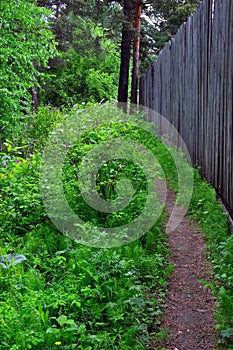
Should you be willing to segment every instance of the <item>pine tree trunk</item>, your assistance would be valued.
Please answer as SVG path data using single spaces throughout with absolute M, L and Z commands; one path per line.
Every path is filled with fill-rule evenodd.
M 131 104 L 138 105 L 137 104 L 137 100 L 138 80 L 139 64 L 140 44 L 140 39 L 141 19 L 142 3 L 141 1 L 136 4 L 136 10 L 135 31 L 134 43 L 133 58 L 133 67 L 132 72 L 131 93 Z M 132 105 L 131 106 L 131 113 L 133 113 L 134 106 Z
M 59 14 L 60 0 L 56 0 L 55 5 L 56 5 L 56 9 L 55 16 L 57 20 L 59 18 Z
M 118 89 L 118 104 L 121 108 L 123 106 L 124 111 L 127 112 L 127 106 L 126 106 L 128 99 L 128 86 L 129 76 L 130 58 L 130 54 L 132 38 L 132 14 L 134 7 L 134 2 L 131 0 L 126 0 L 123 2 L 124 10 L 124 19 L 122 32 L 121 51 L 121 58 L 120 73 Z

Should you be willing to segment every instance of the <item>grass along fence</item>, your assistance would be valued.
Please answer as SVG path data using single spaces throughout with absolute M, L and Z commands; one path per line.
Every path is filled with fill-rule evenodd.
M 233 218 L 233 128 L 232 124 L 233 116 L 232 110 L 233 90 L 233 2 L 224 0 L 204 0 L 193 15 L 182 25 L 175 36 L 160 53 L 158 59 L 140 79 L 140 104 L 157 111 L 169 120 L 176 128 L 186 144 L 189 151 L 193 164 L 199 166 L 203 175 L 209 180 L 216 189 Z

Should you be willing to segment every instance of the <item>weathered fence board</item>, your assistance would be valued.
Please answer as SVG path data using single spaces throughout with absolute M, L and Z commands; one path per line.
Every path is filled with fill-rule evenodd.
M 176 35 L 160 53 L 157 60 L 141 78 L 140 83 L 140 104 L 155 110 L 167 118 L 176 128 L 186 144 L 194 165 L 199 166 L 204 176 L 214 185 L 233 218 L 233 122 L 233 2 L 224 0 L 203 0 L 196 12 L 179 29 Z

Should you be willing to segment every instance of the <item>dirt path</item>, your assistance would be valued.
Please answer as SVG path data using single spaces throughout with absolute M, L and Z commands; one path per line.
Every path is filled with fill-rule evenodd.
M 170 251 L 170 262 L 174 265 L 175 269 L 170 281 L 169 286 L 168 295 L 165 301 L 165 306 L 164 319 L 161 327 L 167 327 L 169 334 L 168 339 L 164 342 L 160 344 L 152 344 L 151 349 L 182 350 L 209 350 L 216 349 L 215 345 L 216 341 L 215 328 L 214 311 L 215 305 L 213 297 L 209 288 L 203 289 L 203 285 L 199 282 L 200 278 L 210 282 L 210 265 L 206 257 L 206 247 L 201 234 L 195 226 L 185 217 L 178 227 L 168 235 L 168 240 Z M 174 194 L 170 191 L 167 194 L 167 210 L 170 215 L 173 207 L 174 199 Z

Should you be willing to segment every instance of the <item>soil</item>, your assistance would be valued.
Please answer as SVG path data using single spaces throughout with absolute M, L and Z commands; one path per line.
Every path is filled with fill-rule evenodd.
M 216 337 L 214 313 L 215 307 L 215 301 L 209 287 L 205 288 L 199 280 L 211 281 L 211 271 L 210 264 L 206 255 L 206 245 L 201 232 L 186 216 L 176 229 L 168 234 L 168 243 L 170 251 L 170 261 L 174 266 L 174 271 L 169 282 L 168 294 L 165 301 L 165 310 L 161 327 L 165 327 L 168 331 L 168 336 L 164 342 L 150 345 L 149 349 L 184 350 L 209 350 L 216 349 Z M 171 190 L 167 190 L 166 196 L 167 196 L 166 202 L 168 214 L 171 214 L 174 204 L 175 197 Z

